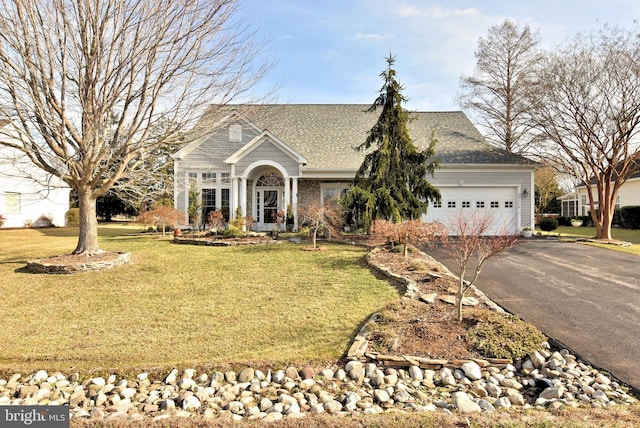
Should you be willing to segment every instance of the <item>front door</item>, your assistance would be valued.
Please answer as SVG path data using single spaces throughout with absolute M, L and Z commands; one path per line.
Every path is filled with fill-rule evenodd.
M 257 191 L 257 209 L 258 217 L 257 221 L 259 225 L 267 226 L 268 225 L 275 225 L 277 213 L 280 205 L 280 191 L 277 189 L 261 189 Z

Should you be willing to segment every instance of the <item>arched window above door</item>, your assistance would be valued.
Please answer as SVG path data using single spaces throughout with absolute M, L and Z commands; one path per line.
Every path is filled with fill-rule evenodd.
M 280 176 L 275 173 L 271 173 L 269 174 L 263 175 L 256 180 L 256 186 L 261 187 L 280 187 L 284 186 L 284 181 Z

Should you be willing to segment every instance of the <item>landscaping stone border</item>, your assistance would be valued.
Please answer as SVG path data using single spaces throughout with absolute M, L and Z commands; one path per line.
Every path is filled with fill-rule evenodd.
M 91 260 L 73 263 L 64 263 L 46 262 L 52 258 L 39 259 L 27 262 L 26 270 L 32 273 L 39 274 L 72 274 L 84 272 L 98 271 L 108 269 L 126 264 L 131 262 L 131 253 L 125 252 L 117 252 L 118 256 L 114 259 L 108 260 L 91 261 Z
M 174 237 L 173 242 L 176 244 L 197 245 L 202 246 L 210 246 L 225 247 L 230 246 L 253 245 L 266 245 L 279 244 L 283 242 L 278 240 L 271 239 L 251 240 L 244 240 L 240 239 L 236 240 L 226 239 L 218 239 L 196 238 Z

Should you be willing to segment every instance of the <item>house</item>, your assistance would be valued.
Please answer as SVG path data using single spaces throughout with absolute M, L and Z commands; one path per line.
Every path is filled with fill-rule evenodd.
M 203 219 L 210 210 L 222 210 L 225 218 L 234 217 L 236 208 L 255 219 L 257 230 L 271 230 L 274 225 L 274 213 L 291 206 L 297 226 L 300 210 L 316 199 L 323 203 L 347 191 L 365 155 L 353 149 L 365 140 L 367 133 L 376 121 L 378 114 L 366 112 L 368 105 L 281 104 L 277 105 L 247 105 L 211 106 L 193 130 L 199 136 L 174 154 L 175 209 L 186 211 L 189 204 L 189 188 L 199 192 L 203 208 Z M 434 130 L 437 140 L 436 151 L 441 167 L 430 181 L 441 190 L 442 201 L 430 207 L 424 219 L 428 221 L 438 220 L 446 224 L 453 214 L 466 210 L 478 210 L 489 213 L 494 220 L 493 233 L 504 232 L 517 233 L 524 227 L 532 227 L 534 216 L 534 162 L 489 145 L 462 112 L 416 112 L 410 124 L 410 134 L 418 147 L 426 147 Z
M 0 144 L 0 213 L 5 219 L 2 228 L 17 227 L 34 227 L 65 226 L 65 214 L 69 207 L 70 188 L 58 178 L 51 175 L 36 167 L 22 151 Z M 9 142 L 13 139 L 9 121 L 5 121 L 0 124 L 0 139 Z
M 569 217 L 578 216 L 584 216 L 589 215 L 590 209 L 588 194 L 586 185 L 583 184 L 576 187 L 573 192 L 564 195 L 558 198 L 561 202 L 561 215 Z M 618 209 L 625 206 L 640 206 L 640 170 L 630 176 L 624 184 L 620 188 L 614 209 Z M 594 198 L 597 198 L 597 192 L 594 181 L 592 185 Z M 594 201 L 597 209 L 598 203 L 597 199 Z

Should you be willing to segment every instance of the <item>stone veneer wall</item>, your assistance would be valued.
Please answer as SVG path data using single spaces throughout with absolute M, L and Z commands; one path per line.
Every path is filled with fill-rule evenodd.
M 298 184 L 298 213 L 300 214 L 311 203 L 320 199 L 320 181 L 314 180 L 300 180 Z

